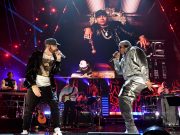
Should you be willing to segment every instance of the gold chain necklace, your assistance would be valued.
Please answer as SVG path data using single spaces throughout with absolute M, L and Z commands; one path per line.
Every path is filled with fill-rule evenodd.
M 100 30 L 102 31 L 101 32 L 102 36 L 106 39 L 108 39 L 112 38 L 112 34 L 110 35 L 108 34 L 108 30 L 106 30 L 104 28 Z

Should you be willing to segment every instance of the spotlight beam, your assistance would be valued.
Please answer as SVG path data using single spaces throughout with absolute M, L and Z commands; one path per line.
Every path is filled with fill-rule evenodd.
M 34 25 L 32 24 L 34 23 L 32 23 L 20 15 L 16 12 L 9 8 L 8 9 L 9 11 L 16 16 L 31 26 L 36 30 L 40 32 L 41 34 L 43 31 L 41 29 Z
M 13 57 L 13 58 L 25 66 L 27 65 L 27 64 L 17 57 L 3 48 L 1 46 L 0 49 L 1 50 Z

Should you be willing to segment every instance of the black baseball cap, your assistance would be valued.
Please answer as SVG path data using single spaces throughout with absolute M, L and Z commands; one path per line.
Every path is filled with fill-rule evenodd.
M 107 17 L 108 16 L 105 10 L 99 10 L 95 12 L 95 16 L 96 18 L 100 16 L 106 16 Z
M 57 41 L 57 40 L 53 38 L 49 38 L 45 40 L 45 44 L 54 45 L 60 46 L 60 45 Z

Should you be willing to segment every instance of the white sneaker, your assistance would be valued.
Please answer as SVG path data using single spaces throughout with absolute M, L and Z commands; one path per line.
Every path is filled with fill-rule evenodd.
M 22 130 L 24 131 L 20 133 L 23 134 L 27 134 L 25 135 L 29 134 L 27 130 Z
M 139 132 L 136 126 L 132 126 L 131 128 L 127 129 L 126 130 L 124 133 L 135 133 L 136 134 L 137 133 L 138 135 Z
M 59 127 L 58 127 L 54 129 L 54 131 L 53 135 L 63 135 L 62 132 L 61 132 Z

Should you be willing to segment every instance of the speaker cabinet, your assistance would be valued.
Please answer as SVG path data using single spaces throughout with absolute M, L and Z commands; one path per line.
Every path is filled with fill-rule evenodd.
M 91 113 L 92 112 L 81 111 L 83 112 L 79 112 L 77 118 L 78 127 L 79 126 L 89 126 L 93 125 L 93 120 L 94 122 L 93 117 Z

